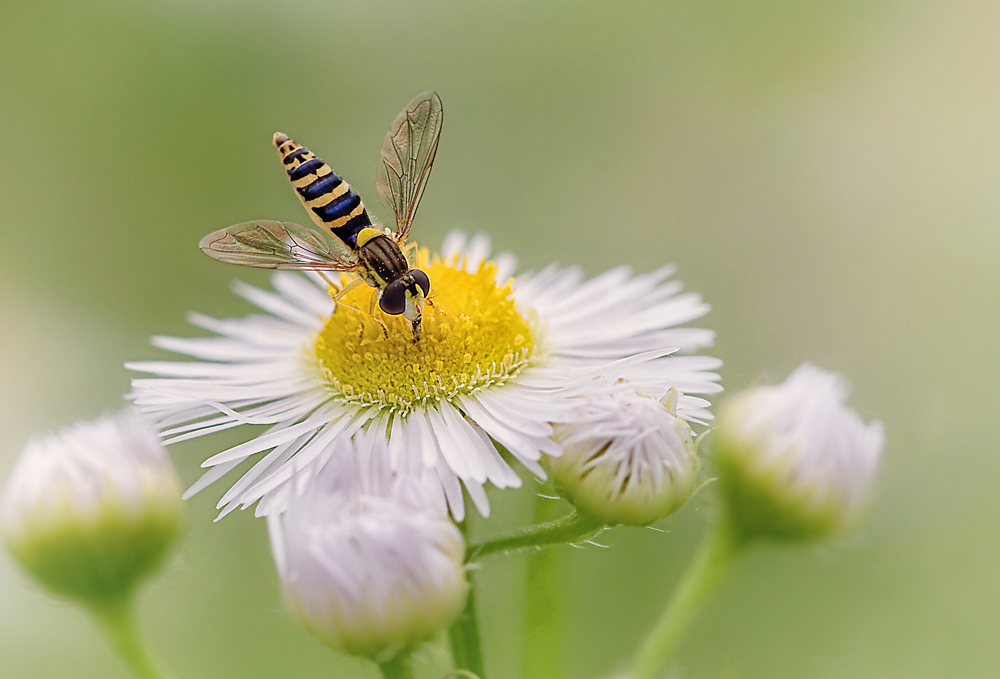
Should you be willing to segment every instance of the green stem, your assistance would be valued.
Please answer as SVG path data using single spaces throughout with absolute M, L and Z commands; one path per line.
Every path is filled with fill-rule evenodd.
M 720 511 L 705 536 L 686 572 L 677 586 L 659 619 L 642 644 L 632 665 L 630 679 L 652 679 L 659 668 L 669 659 L 690 623 L 711 594 L 717 589 L 728 572 L 736 557 L 740 555 L 747 544 L 734 530 L 724 511 Z
M 409 653 L 398 653 L 398 654 L 388 661 L 379 663 L 379 667 L 384 679 L 413 679 L 414 675 L 410 661 Z
M 526 609 L 525 613 L 523 675 L 524 679 L 561 679 L 564 675 L 562 647 L 562 619 L 559 595 L 559 550 L 538 549 L 528 555 L 526 590 Z M 539 495 L 535 500 L 534 520 L 539 523 L 551 518 L 553 513 L 559 511 L 559 505 Z M 563 527 L 550 529 L 543 534 L 551 536 L 563 530 L 565 535 L 572 536 L 577 534 L 573 527 L 583 527 L 574 514 L 570 520 L 564 519 Z M 545 525 L 552 526 L 560 521 L 556 520 Z
M 451 626 L 448 631 L 455 669 L 473 673 L 481 679 L 485 679 L 485 670 L 476 607 L 475 584 L 471 571 L 467 570 L 466 576 L 469 581 L 469 590 L 465 608 L 459 617 Z M 463 535 L 467 535 L 467 522 L 461 522 L 459 527 Z
M 163 674 L 155 665 L 138 631 L 132 598 L 129 594 L 111 600 L 90 604 L 88 608 L 99 624 L 109 643 L 135 676 L 140 679 L 166 679 L 167 675 Z
M 466 553 L 466 561 L 470 562 L 500 552 L 511 552 L 534 547 L 541 547 L 557 544 L 578 542 L 591 538 L 602 530 L 605 526 L 597 520 L 574 512 L 555 520 L 518 529 L 484 542 L 470 544 Z M 539 498 L 539 502 L 548 501 L 544 498 Z

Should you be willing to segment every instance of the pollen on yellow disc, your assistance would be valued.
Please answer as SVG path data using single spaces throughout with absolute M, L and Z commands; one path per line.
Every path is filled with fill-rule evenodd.
M 465 272 L 463 259 L 447 262 L 422 250 L 418 254 L 418 267 L 426 272 L 431 282 L 430 303 L 423 304 L 422 337 L 414 342 L 410 323 L 401 316 L 387 316 L 377 306 L 373 314 L 388 327 L 388 338 L 377 321 L 369 316 L 374 289 L 361 285 L 345 295 L 315 341 L 315 357 L 323 380 L 336 395 L 349 402 L 387 407 L 405 414 L 413 408 L 502 383 L 516 376 L 531 359 L 535 348 L 533 330 L 516 309 L 509 282 L 497 285 L 495 265 L 487 261 L 474 273 Z

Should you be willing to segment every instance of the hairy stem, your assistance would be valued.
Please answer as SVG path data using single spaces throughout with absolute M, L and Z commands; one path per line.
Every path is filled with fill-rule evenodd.
M 557 544 L 581 542 L 592 537 L 604 529 L 605 525 L 596 520 L 578 513 L 574 512 L 558 519 L 518 529 L 484 542 L 470 544 L 466 553 L 466 562 L 480 559 L 499 552 L 509 553 L 524 549 L 542 547 Z M 548 502 L 545 498 L 540 497 L 538 502 Z
M 720 511 L 702 541 L 692 561 L 673 593 L 665 609 L 641 646 L 631 667 L 630 679 L 653 679 L 657 671 L 669 659 L 691 622 L 708 598 L 718 587 L 728 573 L 735 559 L 740 555 L 747 544 L 733 529 L 724 511 Z
M 562 619 L 559 594 L 559 550 L 537 549 L 528 556 L 526 588 L 526 608 L 525 613 L 523 675 L 524 679 L 561 679 L 564 675 L 562 648 Z M 559 510 L 558 504 L 539 495 L 535 501 L 534 520 L 542 525 L 551 526 L 559 521 L 543 524 Z M 575 535 L 577 531 L 569 530 L 568 535 Z M 575 519 L 568 526 L 577 525 Z
M 167 675 L 163 673 L 157 668 L 139 634 L 131 595 L 126 595 L 107 601 L 90 604 L 87 608 L 93 615 L 111 646 L 138 679 L 167 679 Z
M 467 571 L 466 576 L 469 581 L 469 590 L 465 608 L 457 619 L 451 626 L 448 631 L 455 669 L 470 672 L 481 679 L 485 679 L 485 671 L 478 620 L 476 609 L 475 583 L 471 571 Z M 464 535 L 467 535 L 467 523 L 463 522 L 458 525 Z
M 399 653 L 391 659 L 387 661 L 379 663 L 379 667 L 384 679 L 413 679 L 414 675 L 410 661 L 409 653 Z

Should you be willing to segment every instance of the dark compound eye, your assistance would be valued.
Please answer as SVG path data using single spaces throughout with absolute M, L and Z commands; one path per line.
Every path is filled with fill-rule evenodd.
M 414 281 L 420 288 L 424 297 L 428 297 L 430 290 L 430 284 L 429 277 L 422 270 L 414 269 L 409 272 Z
M 381 295 L 379 302 L 379 306 L 386 314 L 393 315 L 398 315 L 404 312 L 406 304 L 406 289 L 402 280 L 396 280 L 386 286 Z

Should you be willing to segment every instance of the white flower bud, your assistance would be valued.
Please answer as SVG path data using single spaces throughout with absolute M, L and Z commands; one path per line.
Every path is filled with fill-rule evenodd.
M 155 570 L 182 528 L 184 512 L 177 476 L 153 428 L 132 410 L 92 421 L 78 423 L 58 433 L 30 440 L 17 460 L 0 499 L 0 523 L 9 548 L 22 565 L 52 591 L 62 595 L 94 603 L 126 595 L 141 578 Z
M 884 442 L 883 426 L 878 420 L 866 426 L 858 415 L 844 404 L 851 389 L 843 377 L 805 362 L 782 385 L 754 388 L 736 396 L 721 409 L 713 444 L 713 455 L 724 495 L 735 525 L 746 535 L 790 540 L 823 538 L 852 526 L 863 514 L 868 504 Z
M 332 460 L 310 481 L 301 496 L 291 498 L 286 513 L 268 517 L 273 551 L 287 607 L 300 624 L 332 647 L 382 662 L 436 635 L 459 615 L 465 604 L 468 587 L 464 569 L 465 544 L 462 536 L 445 512 L 439 484 L 373 467 L 387 456 L 367 457 L 358 453 L 351 444 L 338 443 Z
M 688 423 L 676 415 L 677 391 L 669 390 L 665 404 L 621 382 L 600 388 L 583 398 L 575 421 L 558 429 L 555 438 L 562 449 L 562 455 L 549 461 L 552 477 L 560 493 L 580 511 L 607 524 L 647 525 L 679 509 L 688 499 L 694 487 L 699 464 Z

